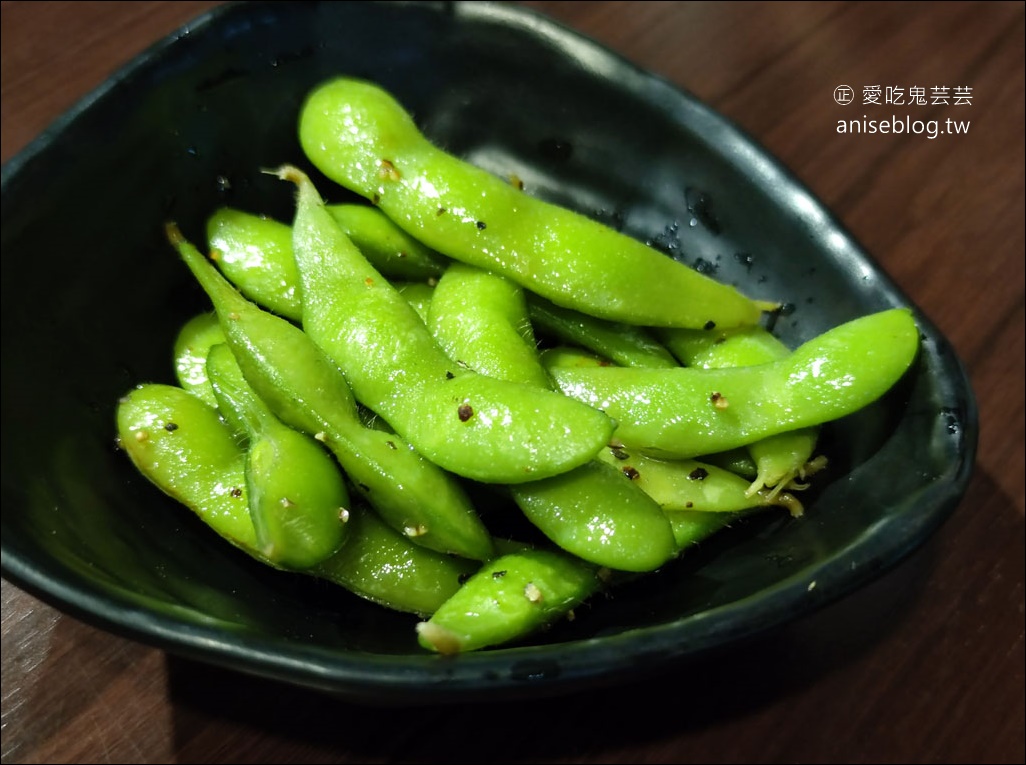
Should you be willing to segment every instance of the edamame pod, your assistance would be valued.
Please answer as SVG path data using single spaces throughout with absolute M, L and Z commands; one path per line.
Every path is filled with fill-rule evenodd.
M 245 484 L 245 453 L 216 410 L 181 388 L 159 384 L 146 384 L 137 387 L 119 401 L 116 417 L 119 441 L 138 470 L 158 488 L 194 511 L 213 531 L 249 555 L 266 564 L 274 565 L 260 554 L 248 508 Z M 338 552 L 304 573 L 328 580 L 382 606 L 423 616 L 429 615 L 459 589 L 460 582 L 478 568 L 477 562 L 445 555 L 414 544 L 379 521 L 369 511 L 357 505 L 351 509 L 349 537 Z
M 739 520 L 742 514 L 705 512 L 699 511 L 684 510 L 668 513 L 676 544 L 679 551 L 683 552 L 696 545 L 733 523 Z
M 207 221 L 207 238 L 211 256 L 222 272 L 246 297 L 278 315 L 297 321 L 300 319 L 302 302 L 299 278 L 292 249 L 291 227 L 275 219 L 242 211 L 234 208 L 224 207 L 215 211 Z
M 658 328 L 654 330 L 661 343 L 685 366 L 708 369 L 754 365 L 776 360 L 789 354 L 790 350 L 784 343 L 762 326 L 753 326 L 731 329 L 714 328 L 709 330 Z
M 750 453 L 746 447 L 739 447 L 702 456 L 703 461 L 707 462 L 751 481 L 755 479 L 758 473 L 758 469 Z
M 784 359 L 756 366 L 720 369 L 651 369 L 610 367 L 582 368 L 551 367 L 549 371 L 563 392 L 606 413 L 618 422 L 616 438 L 626 446 L 638 448 L 654 456 L 692 458 L 745 445 L 777 433 L 821 424 L 854 412 L 878 399 L 902 377 L 914 360 L 919 344 L 918 331 L 908 309 L 895 308 L 855 319 L 808 341 Z
M 502 644 L 529 635 L 563 617 L 602 586 L 596 568 L 559 552 L 534 549 L 528 549 L 503 555 L 486 564 L 463 584 L 459 590 L 436 610 L 430 619 L 417 625 L 420 644 L 426 649 L 444 654 L 455 654 Z
M 546 370 L 552 367 L 587 367 L 618 366 L 613 362 L 605 357 L 598 356 L 591 352 L 574 346 L 555 346 L 541 351 L 539 355 L 539 361 Z
M 537 350 L 522 288 L 505 278 L 461 263 L 454 263 L 438 281 L 429 304 L 428 325 L 432 334 L 450 358 L 481 374 L 548 389 L 552 382 L 537 360 Z
M 624 477 L 618 469 L 597 460 L 593 460 L 575 470 L 539 481 L 511 486 L 512 496 L 526 517 L 559 547 L 583 560 L 613 569 L 635 572 L 653 571 L 674 557 L 677 552 L 669 522 L 657 503 Z
M 291 226 L 268 217 L 226 207 L 217 210 L 207 221 L 207 236 L 212 255 L 224 275 L 249 299 L 281 316 L 297 321 L 301 321 L 302 305 L 299 277 L 293 252 Z M 450 261 L 406 234 L 377 209 L 367 205 L 341 204 L 325 206 L 332 216 L 370 262 L 388 278 L 404 280 L 423 280 L 440 276 Z
M 247 301 L 172 225 L 168 227 L 168 237 L 212 301 L 228 342 L 248 383 L 285 424 L 324 440 L 354 484 L 388 523 L 423 546 L 480 560 L 493 556 L 492 540 L 456 479 L 416 452 L 406 441 L 393 433 L 363 425 L 352 395 L 338 369 L 301 329 Z
M 176 379 L 181 387 L 197 396 L 211 407 L 217 407 L 217 402 L 206 372 L 206 359 L 211 347 L 225 342 L 225 336 L 215 312 L 205 312 L 194 317 L 185 323 L 176 337 L 173 348 L 173 353 Z
M 430 305 L 435 288 L 426 282 L 393 282 L 396 289 L 417 313 L 426 324 L 429 318 Z
M 447 555 L 413 543 L 409 538 L 393 529 L 366 508 L 354 505 L 349 522 L 351 526 L 350 538 L 336 554 L 311 569 L 311 573 L 340 585 L 363 598 L 396 610 L 427 616 L 456 594 L 462 583 L 478 569 L 481 564 L 471 559 Z
M 558 306 L 536 295 L 528 294 L 527 301 L 530 319 L 542 334 L 547 334 L 560 342 L 576 344 L 622 366 L 633 366 L 667 368 L 679 366 L 677 360 L 644 328 L 618 322 L 610 322 Z
M 526 517 L 554 543 L 587 562 L 627 571 L 649 571 L 659 567 L 675 555 L 672 531 L 659 506 L 646 493 L 623 479 L 617 471 L 593 460 L 564 474 L 511 486 L 511 495 Z M 530 322 L 521 288 L 498 275 L 462 264 L 453 264 L 439 282 L 430 307 L 430 327 L 453 357 L 473 359 L 495 377 L 528 381 L 548 388 L 552 384 L 540 363 L 533 342 L 523 342 L 521 331 Z
M 284 568 L 303 570 L 321 562 L 338 550 L 348 534 L 349 495 L 336 462 L 313 438 L 283 424 L 249 387 L 228 345 L 221 344 L 211 347 L 207 361 L 208 376 L 221 412 L 229 422 L 238 423 L 246 435 L 246 481 L 249 510 L 256 534 L 256 543 L 261 555 Z
M 827 467 L 828 460 L 825 455 L 811 456 L 818 440 L 818 428 L 812 427 L 779 434 L 750 444 L 748 448 L 758 469 L 749 491 L 754 493 L 767 488 L 774 492 L 785 489 L 803 490 L 809 487 L 808 479 Z
M 373 266 L 387 278 L 414 281 L 440 277 L 450 263 L 449 259 L 432 250 L 402 230 L 380 210 L 367 204 L 330 204 L 325 207 L 344 232 Z
M 376 85 L 351 78 L 337 78 L 312 90 L 301 110 L 298 135 L 305 154 L 323 174 L 376 204 L 389 218 L 420 241 L 447 256 L 503 275 L 559 305 L 609 320 L 641 325 L 702 327 L 711 322 L 720 327 L 756 324 L 764 306 L 638 241 L 575 212 L 533 198 L 508 183 L 431 145 L 396 99 Z
M 245 476 L 245 453 L 231 431 L 221 420 L 216 409 L 184 389 L 164 384 L 149 383 L 138 386 L 119 400 L 116 412 L 117 439 L 119 444 L 142 475 L 165 493 L 188 507 L 227 541 L 266 563 L 274 565 L 259 552 L 254 529 L 249 513 Z
M 702 463 L 695 460 L 662 460 L 616 445 L 600 451 L 597 459 L 615 467 L 656 502 L 664 511 L 669 521 L 677 550 L 682 551 L 710 536 L 739 517 L 740 512 L 778 505 L 785 507 L 792 515 L 800 515 L 803 509 L 800 502 L 790 493 L 782 492 L 775 494 L 765 490 L 749 494 L 750 481 L 756 474 L 755 464 L 744 448 L 704 457 Z M 556 347 L 541 353 L 542 362 L 546 367 L 555 366 L 597 368 L 611 363 L 577 348 Z M 721 464 L 709 464 L 710 459 L 721 460 Z
M 713 331 L 678 329 L 658 330 L 661 339 L 684 365 L 702 368 L 717 368 L 754 365 L 785 358 L 791 352 L 787 346 L 763 327 L 755 326 L 731 330 Z M 810 427 L 775 435 L 751 444 L 747 447 L 757 467 L 757 474 L 749 490 L 752 495 L 766 487 L 780 491 L 786 488 L 806 488 L 798 482 L 825 466 L 825 456 L 812 460 L 819 433 L 818 427 Z
M 649 457 L 638 451 L 615 446 L 600 451 L 598 459 L 615 468 L 657 502 L 660 507 L 670 515 L 674 512 L 691 510 L 715 513 L 734 513 L 751 508 L 777 506 L 786 508 L 793 517 L 801 516 L 803 509 L 800 502 L 788 492 L 771 492 L 764 489 L 750 494 L 748 481 L 729 471 L 703 461 L 693 460 L 662 460 Z
M 492 378 L 462 369 L 448 358 L 410 304 L 366 260 L 327 213 L 313 184 L 296 168 L 279 169 L 279 176 L 298 185 L 297 213 L 293 227 L 294 249 L 302 281 L 304 330 L 341 369 L 358 401 L 379 415 L 429 460 L 456 474 L 484 482 L 513 484 L 563 473 L 591 459 L 609 437 L 614 426 L 605 415 L 555 392 Z

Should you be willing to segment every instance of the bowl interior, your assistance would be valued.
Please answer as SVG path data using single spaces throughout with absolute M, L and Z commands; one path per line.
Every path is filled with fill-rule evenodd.
M 142 381 L 172 382 L 171 343 L 184 321 L 209 305 L 163 237 L 163 222 L 175 219 L 189 238 L 202 243 L 205 218 L 224 203 L 290 220 L 292 188 L 259 172 L 288 161 L 306 168 L 332 202 L 350 198 L 306 164 L 295 137 L 296 115 L 307 90 L 341 72 L 374 80 L 397 95 L 434 141 L 500 175 L 517 174 L 531 192 L 610 223 L 752 295 L 789 304 L 774 329 L 791 346 L 858 315 L 909 302 L 816 200 L 746 136 L 695 100 L 565 29 L 514 7 L 426 3 L 258 3 L 224 7 L 145 53 L 3 168 L 2 284 L 3 574 L 15 583 L 86 620 L 191 656 L 353 695 L 385 697 L 418 688 L 437 696 L 578 684 L 612 678 L 629 667 L 680 657 L 768 628 L 840 596 L 899 560 L 942 522 L 965 488 L 976 444 L 976 410 L 963 372 L 949 345 L 922 315 L 923 349 L 912 373 L 881 402 L 823 431 L 830 469 L 806 500 L 807 516 L 798 522 L 773 514 L 753 519 L 523 645 L 442 662 L 416 648 L 412 617 L 383 610 L 321 581 L 267 570 L 230 547 L 141 477 L 114 445 L 113 413 L 118 397 Z

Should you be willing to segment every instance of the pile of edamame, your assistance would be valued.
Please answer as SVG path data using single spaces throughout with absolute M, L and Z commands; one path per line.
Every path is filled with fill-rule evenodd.
M 796 493 L 825 462 L 815 451 L 820 425 L 858 410 L 882 396 L 909 368 L 918 350 L 918 332 L 908 309 L 887 310 L 840 325 L 792 351 L 759 323 L 772 304 L 754 300 L 606 226 L 546 202 L 435 147 L 391 95 L 372 83 L 340 77 L 313 90 L 300 112 L 299 139 L 306 157 L 327 177 L 366 199 L 368 204 L 327 205 L 307 175 L 288 165 L 274 172 L 296 188 L 295 218 L 288 224 L 233 208 L 217 209 L 208 220 L 208 257 L 168 224 L 167 237 L 212 302 L 213 309 L 184 324 L 173 349 L 177 384 L 140 384 L 118 402 L 118 440 L 137 468 L 160 489 L 186 505 L 226 540 L 269 566 L 327 579 L 371 601 L 419 616 L 417 636 L 423 649 L 451 655 L 519 641 L 565 617 L 597 592 L 627 577 L 657 570 L 743 514 L 770 508 L 802 515 Z M 494 512 L 519 514 L 528 533 L 511 540 L 499 532 Z M 500 501 L 490 516 L 474 504 L 483 485 Z

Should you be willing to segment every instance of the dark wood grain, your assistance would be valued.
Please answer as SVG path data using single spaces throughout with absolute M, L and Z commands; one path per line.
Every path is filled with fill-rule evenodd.
M 522 703 L 398 710 L 360 707 L 297 689 L 197 665 L 87 626 L 2 582 L 3 762 L 798 762 L 1022 762 L 1024 758 L 1024 258 L 1024 3 L 757 3 L 527 2 L 705 100 L 755 136 L 819 196 L 953 342 L 971 376 L 980 407 L 981 435 L 976 473 L 958 510 L 927 544 L 885 577 L 833 606 L 753 643 L 651 680 L 579 696 Z M 2 157 L 5 162 L 54 119 L 133 55 L 205 9 L 212 2 L 2 2 Z M 880 107 L 901 116 L 972 121 L 965 135 L 838 135 L 835 122 L 850 115 L 831 97 L 836 85 L 970 86 L 970 106 Z

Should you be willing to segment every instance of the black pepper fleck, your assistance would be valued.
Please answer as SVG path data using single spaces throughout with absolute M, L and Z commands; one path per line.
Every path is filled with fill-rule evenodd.
M 610 449 L 612 455 L 618 460 L 625 460 L 629 458 L 629 453 L 619 446 L 611 446 Z

